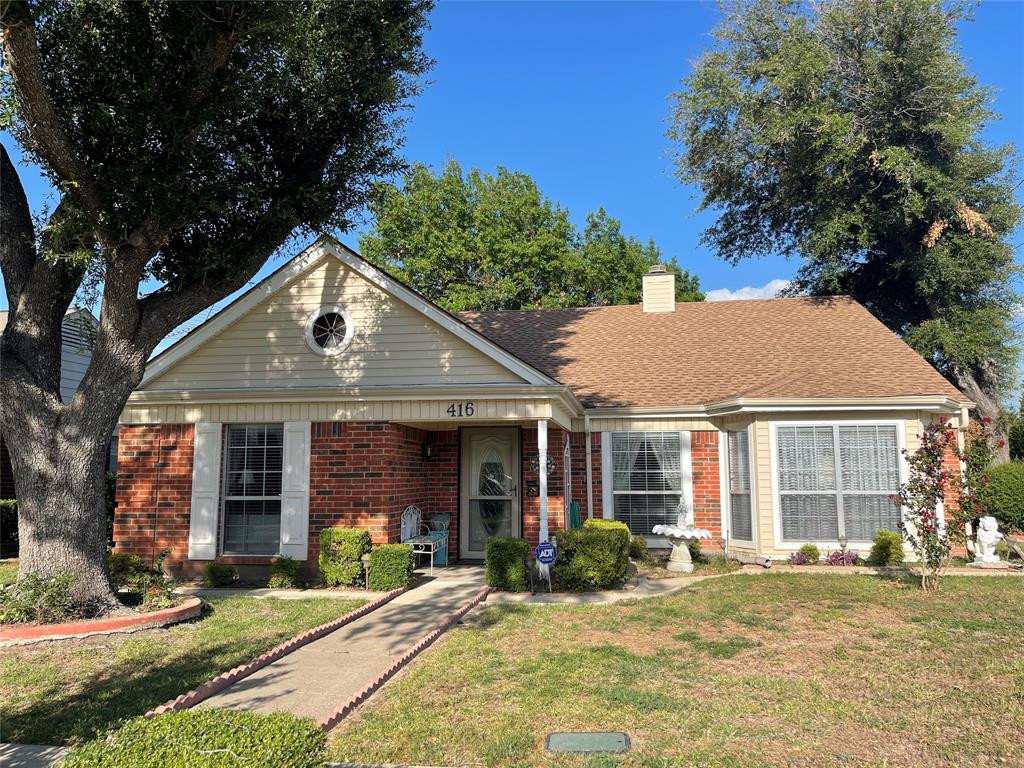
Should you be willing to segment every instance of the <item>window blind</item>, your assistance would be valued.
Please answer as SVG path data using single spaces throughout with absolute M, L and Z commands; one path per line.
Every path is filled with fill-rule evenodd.
M 727 446 L 730 500 L 730 530 L 732 538 L 753 542 L 753 525 L 752 518 L 749 438 L 748 431 L 728 431 Z
M 614 518 L 626 523 L 634 535 L 650 535 L 653 527 L 660 524 L 676 524 L 682 492 L 681 441 L 679 432 L 631 432 L 612 434 L 612 482 Z

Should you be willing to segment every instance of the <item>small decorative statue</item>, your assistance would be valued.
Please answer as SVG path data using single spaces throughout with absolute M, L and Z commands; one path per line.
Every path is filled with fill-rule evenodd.
M 694 516 L 692 510 L 688 510 L 686 503 L 681 500 L 678 507 L 677 525 L 656 525 L 652 530 L 653 534 L 667 537 L 672 546 L 672 550 L 666 568 L 671 571 L 688 573 L 693 572 L 694 568 L 688 546 L 688 540 L 693 539 L 711 538 L 711 532 L 703 529 L 694 528 Z
M 979 519 L 979 524 L 975 542 L 975 563 L 997 563 L 1001 560 L 995 551 L 997 543 L 1004 535 L 998 531 L 998 522 L 993 516 L 984 516 Z

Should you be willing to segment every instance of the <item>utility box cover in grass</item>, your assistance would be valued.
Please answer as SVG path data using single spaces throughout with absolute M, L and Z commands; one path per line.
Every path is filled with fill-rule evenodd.
M 628 734 L 621 732 L 556 732 L 548 735 L 546 740 L 545 751 L 555 753 L 620 753 L 629 751 L 630 744 Z

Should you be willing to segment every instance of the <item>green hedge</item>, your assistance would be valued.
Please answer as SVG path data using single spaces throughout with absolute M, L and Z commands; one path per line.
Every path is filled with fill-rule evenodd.
M 899 532 L 885 529 L 877 531 L 869 557 L 869 564 L 881 567 L 897 567 L 903 564 L 904 558 L 903 537 Z
M 371 538 L 368 531 L 355 528 L 332 527 L 321 529 L 320 536 L 319 567 L 322 581 L 329 586 L 363 586 L 365 582 L 364 569 L 361 558 L 371 551 Z
M 204 584 L 209 587 L 227 587 L 232 586 L 237 579 L 238 575 L 237 570 L 230 564 L 214 561 L 209 561 L 204 568 Z
M 986 514 L 996 517 L 1003 533 L 1024 533 L 1024 462 L 1016 461 L 992 466 L 988 471 L 989 481 L 981 496 L 982 507 Z
M 299 576 L 300 566 L 300 562 L 289 556 L 279 556 L 271 563 L 270 576 L 267 584 L 268 588 L 295 588 L 301 586 Z
M 413 576 L 413 564 L 414 556 L 412 546 L 407 544 L 383 544 L 370 551 L 368 585 L 369 589 L 377 591 L 388 591 L 405 587 L 411 583 Z
M 17 548 L 18 536 L 18 525 L 17 502 L 15 499 L 0 499 L 0 544 L 6 545 L 13 550 Z
M 529 555 L 529 546 L 525 540 L 511 537 L 492 537 L 485 542 L 485 583 L 493 588 L 511 592 L 521 592 L 529 589 L 527 569 L 527 559 Z
M 558 558 L 554 567 L 554 575 L 560 587 L 574 591 L 585 591 L 621 588 L 625 582 L 629 561 L 630 533 L 628 527 L 622 522 L 597 519 L 586 521 L 581 529 L 556 532 L 555 539 L 558 550 Z
M 215 709 L 193 709 L 159 715 L 148 720 L 143 717 L 134 718 L 118 729 L 70 750 L 60 765 L 64 768 L 224 768 L 239 766 L 276 766 L 292 768 L 322 768 L 326 762 L 326 734 L 312 721 L 281 713 L 263 715 L 254 713 Z

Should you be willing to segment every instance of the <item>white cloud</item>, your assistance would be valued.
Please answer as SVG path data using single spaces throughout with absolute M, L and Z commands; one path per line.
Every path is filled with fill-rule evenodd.
M 726 301 L 750 299 L 764 299 L 773 298 L 789 285 L 790 281 L 783 279 L 773 279 L 763 286 L 747 286 L 734 290 L 726 288 L 705 291 L 706 301 Z

